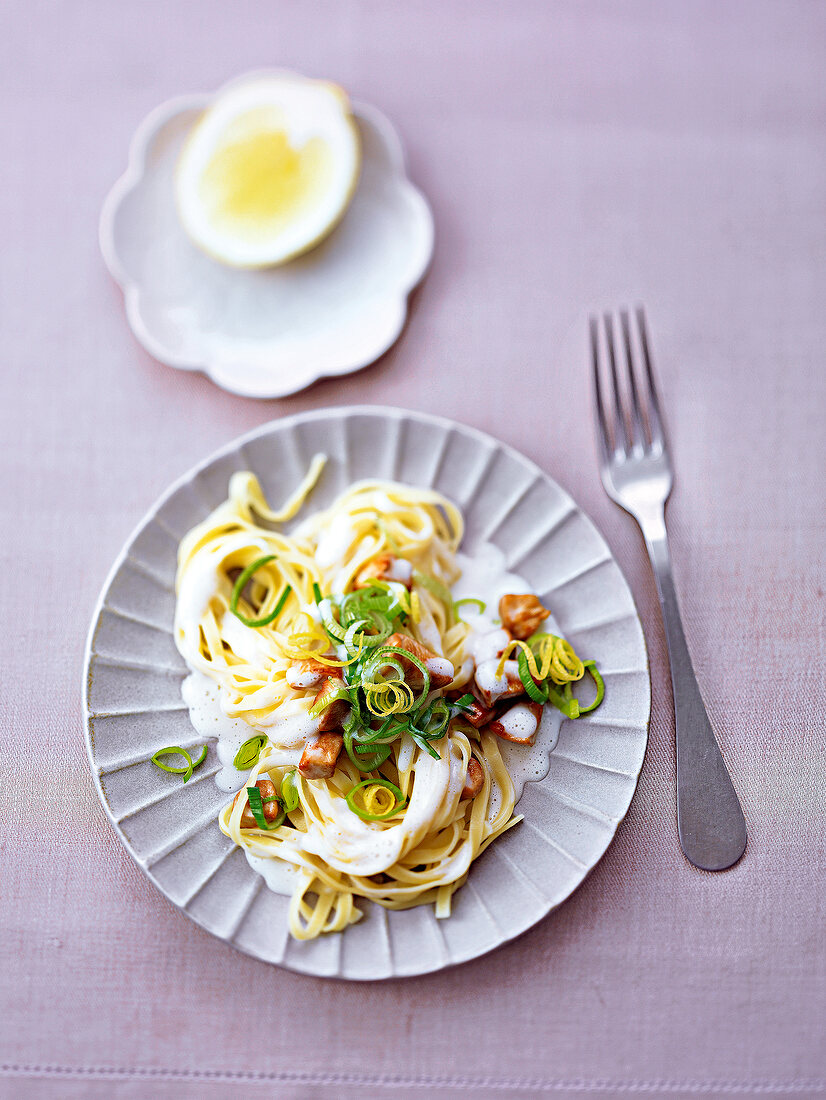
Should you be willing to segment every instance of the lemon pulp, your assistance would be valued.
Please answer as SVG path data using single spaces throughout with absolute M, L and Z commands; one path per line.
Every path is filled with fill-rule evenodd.
M 332 171 L 332 153 L 327 143 L 321 137 L 311 137 L 301 146 L 292 145 L 279 110 L 258 109 L 238 117 L 225 135 L 225 139 L 204 169 L 199 188 L 199 197 L 209 211 L 212 222 L 242 236 L 275 235 L 315 205 L 325 193 Z

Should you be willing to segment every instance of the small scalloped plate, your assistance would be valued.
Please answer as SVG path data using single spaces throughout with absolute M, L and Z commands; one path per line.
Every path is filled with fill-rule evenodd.
M 132 140 L 128 168 L 105 199 L 100 222 L 100 247 L 109 270 L 124 291 L 128 321 L 139 342 L 158 360 L 176 368 L 205 371 L 220 387 L 243 396 L 269 398 L 295 393 L 322 377 L 349 373 L 377 360 L 398 338 L 406 318 L 408 294 L 424 275 L 432 254 L 434 235 L 432 214 L 426 200 L 407 178 L 400 139 L 387 118 L 372 106 L 352 104 L 362 141 L 362 174 L 347 213 L 331 234 L 311 251 L 281 267 L 252 271 L 226 267 L 201 252 L 183 232 L 175 207 L 173 177 L 178 154 L 190 128 L 217 93 L 180 97 L 163 103 L 144 120 Z M 244 81 L 266 74 L 252 72 L 238 79 Z
M 116 561 L 99 600 L 88 640 L 84 694 L 89 759 L 102 804 L 131 856 L 163 894 L 201 926 L 252 956 L 309 974 L 363 980 L 422 974 L 475 958 L 524 932 L 567 898 L 603 856 L 632 799 L 646 749 L 651 683 L 643 634 L 630 591 L 604 540 L 566 492 L 527 459 L 487 435 L 444 419 L 392 408 L 325 409 L 275 421 L 233 442 L 177 481 L 146 515 Z M 491 541 L 505 553 L 508 567 L 524 575 L 552 610 L 561 629 L 580 652 L 598 660 L 607 687 L 599 710 L 575 721 L 563 721 L 546 777 L 527 783 L 517 808 L 525 820 L 498 840 L 473 864 L 467 883 L 456 893 L 451 918 L 436 921 L 432 905 L 394 912 L 364 902 L 365 918 L 342 933 L 300 943 L 287 935 L 288 898 L 271 892 L 217 825 L 216 816 L 227 797 L 212 781 L 220 766 L 212 742 L 205 762 L 187 784 L 151 765 L 150 756 L 162 746 L 199 744 L 180 691 L 187 672 L 172 637 L 177 546 L 181 537 L 224 499 L 232 472 L 253 469 L 271 501 L 281 500 L 295 487 L 318 450 L 330 460 L 302 515 L 326 505 L 354 480 L 377 476 L 438 489 L 462 507 L 467 522 L 464 550 Z

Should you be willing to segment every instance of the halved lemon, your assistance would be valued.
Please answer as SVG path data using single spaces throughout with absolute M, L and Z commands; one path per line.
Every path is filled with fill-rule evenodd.
M 219 261 L 241 268 L 258 268 L 280 264 L 309 250 L 326 236 L 343 216 L 358 182 L 360 163 L 359 135 L 346 93 L 334 84 L 287 73 L 258 77 L 225 89 L 195 125 L 179 157 L 175 180 L 176 200 L 182 225 L 195 244 Z

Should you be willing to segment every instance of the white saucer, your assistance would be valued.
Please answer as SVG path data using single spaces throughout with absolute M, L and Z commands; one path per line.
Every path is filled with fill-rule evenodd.
M 144 120 L 132 141 L 128 168 L 107 196 L 100 219 L 100 245 L 108 268 L 124 291 L 128 320 L 138 340 L 156 359 L 176 368 L 205 371 L 220 387 L 245 396 L 271 398 L 297 392 L 321 377 L 351 372 L 372 363 L 395 342 L 405 322 L 408 294 L 423 276 L 433 251 L 433 218 L 425 198 L 407 179 L 400 140 L 389 121 L 372 106 L 352 104 L 362 139 L 363 162 L 359 185 L 344 219 L 327 239 L 310 252 L 281 267 L 249 272 L 224 266 L 199 251 L 184 234 L 174 205 L 173 174 L 181 144 L 201 112 L 219 93 L 180 97 L 163 103 Z M 242 80 L 263 74 L 246 74 Z

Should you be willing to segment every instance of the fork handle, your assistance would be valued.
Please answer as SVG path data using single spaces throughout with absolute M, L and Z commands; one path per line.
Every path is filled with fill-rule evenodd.
M 653 570 L 661 606 L 669 656 L 676 724 L 676 769 L 678 833 L 682 849 L 688 860 L 699 868 L 711 871 L 722 870 L 731 866 L 744 854 L 747 838 L 745 819 L 704 705 L 694 671 L 684 633 L 674 582 L 663 508 L 647 518 L 641 525 Z

